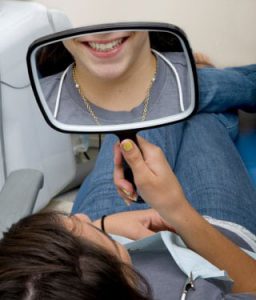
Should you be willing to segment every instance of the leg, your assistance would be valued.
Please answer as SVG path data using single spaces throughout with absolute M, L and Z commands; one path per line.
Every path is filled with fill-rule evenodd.
M 244 103 L 247 108 L 252 108 L 256 109 L 256 90 L 255 86 L 256 68 L 256 64 L 248 67 L 221 70 L 215 69 L 202 69 L 198 71 L 200 86 L 200 110 L 211 111 L 217 110 L 219 112 L 230 109 L 233 105 L 237 107 Z M 93 219 L 100 217 L 102 215 L 130 209 L 143 209 L 147 205 L 135 204 L 128 208 L 117 194 L 114 186 L 112 177 L 113 169 L 113 145 L 115 141 L 115 137 L 111 136 L 106 138 L 101 151 L 94 170 L 91 175 L 87 177 L 79 192 L 73 208 L 73 213 L 78 212 L 83 212 L 88 214 Z M 175 125 L 152 130 L 144 131 L 142 134 L 145 138 L 161 147 L 164 151 L 171 166 L 175 167 L 176 159 L 180 144 L 184 123 L 180 123 Z M 219 114 L 219 120 L 226 126 L 228 126 L 230 136 L 234 138 L 235 136 L 237 124 L 237 118 L 231 114 L 228 120 L 225 115 Z M 166 150 L 171 148 L 171 152 Z
M 199 92 L 200 96 L 199 111 L 208 112 L 213 112 L 218 113 L 227 111 L 231 109 L 236 109 L 241 108 L 250 111 L 256 111 L 256 64 L 242 67 L 220 69 L 208 68 L 198 69 Z
M 245 227 L 256 235 L 256 225 L 255 221 L 256 211 L 256 191 L 249 178 L 244 165 L 233 143 L 229 137 L 226 128 L 218 120 L 214 114 L 198 114 L 187 122 L 181 147 L 176 161 L 175 172 L 181 183 L 187 197 L 193 206 L 203 215 L 208 215 L 212 217 L 237 223 Z
M 81 188 L 80 189 L 74 204 L 72 212 L 76 213 L 80 212 L 85 213 L 92 219 L 97 219 L 103 215 L 123 211 L 148 208 L 148 204 L 137 204 L 135 203 L 128 207 L 119 196 L 113 183 L 113 146 L 117 139 L 114 135 L 107 135 L 104 141 L 100 153 L 99 153 L 95 167 L 91 174 L 86 178 Z M 161 147 L 165 154 L 171 166 L 175 165 L 177 153 L 178 153 L 183 133 L 184 122 L 173 125 L 144 131 L 139 133 L 151 142 Z

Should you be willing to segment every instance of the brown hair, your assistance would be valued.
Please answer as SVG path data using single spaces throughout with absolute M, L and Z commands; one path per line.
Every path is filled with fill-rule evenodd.
M 90 300 L 111 299 L 151 299 L 151 292 L 149 287 L 145 280 L 129 266 L 120 261 L 114 256 L 102 248 L 83 238 L 82 239 L 74 235 L 61 225 L 60 217 L 60 213 L 40 213 L 25 218 L 13 225 L 0 242 L 0 299 L 11 300 L 30 300 L 41 299 L 54 300 L 58 299 L 62 300 L 76 300 L 85 299 Z

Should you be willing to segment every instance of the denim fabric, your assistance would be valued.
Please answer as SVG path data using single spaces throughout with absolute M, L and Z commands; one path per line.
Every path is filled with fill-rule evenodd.
M 199 112 L 218 113 L 222 113 L 234 109 L 240 108 L 252 112 L 252 111 L 256 112 L 256 64 L 242 67 L 220 69 L 208 68 L 198 69 L 199 93 Z
M 239 137 L 236 141 L 236 145 L 239 152 L 251 177 L 256 188 L 256 126 L 255 129 L 244 133 L 239 135 Z
M 234 222 L 244 226 L 251 231 L 256 234 L 256 222 L 254 221 L 256 213 L 256 190 L 252 185 L 245 168 L 231 139 L 237 135 L 238 129 L 237 115 L 231 112 L 223 114 L 219 112 L 227 111 L 232 108 L 242 106 L 249 110 L 256 109 L 256 65 L 246 67 L 221 70 L 215 69 L 202 69 L 198 71 L 200 86 L 200 102 L 199 111 L 217 111 L 217 114 L 199 113 L 187 121 L 172 125 L 140 132 L 147 140 L 161 147 L 180 182 L 189 201 L 202 214 L 206 214 L 215 218 Z M 97 219 L 103 215 L 123 211 L 148 208 L 147 204 L 133 204 L 128 208 L 116 192 L 113 182 L 113 145 L 117 138 L 112 135 L 107 135 L 104 141 L 93 172 L 87 177 L 81 187 L 74 204 L 73 213 L 81 212 L 87 214 L 93 219 Z
M 175 173 L 182 185 L 187 198 L 196 209 L 203 215 L 207 215 L 217 219 L 225 220 L 239 224 L 256 234 L 256 224 L 255 220 L 256 210 L 256 191 L 248 175 L 247 171 L 233 142 L 229 137 L 226 127 L 216 119 L 214 115 L 208 114 L 199 114 L 187 122 L 175 168 Z
M 105 138 L 98 156 L 94 170 L 91 173 L 85 180 L 80 189 L 74 204 L 72 212 L 75 213 L 80 212 L 88 214 L 90 218 L 97 219 L 103 215 L 123 211 L 148 208 L 148 204 L 138 204 L 134 203 L 129 208 L 119 196 L 113 183 L 113 146 L 117 139 L 114 135 L 107 135 Z M 149 130 L 141 131 L 141 135 L 151 142 L 160 145 L 165 154 L 169 153 L 168 149 L 172 149 L 171 155 L 167 155 L 168 162 L 174 168 L 182 138 L 184 123 L 179 123 L 174 125 Z
M 237 134 L 238 118 L 231 112 L 238 109 L 242 109 L 249 112 L 256 112 L 256 64 L 242 67 L 228 68 L 222 69 L 208 68 L 198 69 L 199 93 L 199 112 L 217 113 L 220 121 L 227 127 L 232 138 L 235 139 Z M 225 112 L 225 114 L 221 113 Z

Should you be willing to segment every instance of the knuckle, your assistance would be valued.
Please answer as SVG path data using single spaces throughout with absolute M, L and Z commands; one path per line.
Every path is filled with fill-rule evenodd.
M 149 179 L 145 176 L 140 176 L 136 177 L 136 184 L 139 188 L 143 188 L 147 186 L 149 183 L 150 185 L 150 180 L 147 180 Z
M 152 150 L 152 158 L 156 159 L 161 157 L 163 154 L 162 149 L 160 147 L 156 146 L 155 147 L 153 152 Z
M 156 155 L 162 155 L 162 150 L 159 146 L 155 146 L 155 151 Z
M 136 152 L 132 152 L 134 153 L 129 153 L 129 155 L 127 155 L 127 159 L 131 162 L 137 162 L 140 157 L 138 153 Z

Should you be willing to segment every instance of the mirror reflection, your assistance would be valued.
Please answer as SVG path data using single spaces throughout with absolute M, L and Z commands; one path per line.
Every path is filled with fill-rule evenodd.
M 76 125 L 96 125 L 100 126 L 136 123 L 173 117 L 175 122 L 192 112 L 194 105 L 194 83 L 191 68 L 191 63 L 188 57 L 187 50 L 178 36 L 173 33 L 161 31 L 132 31 L 111 31 L 80 35 L 65 39 L 41 46 L 36 51 L 35 58 L 36 72 L 35 76 L 38 81 L 38 86 L 44 107 L 46 106 L 52 118 L 63 124 Z

